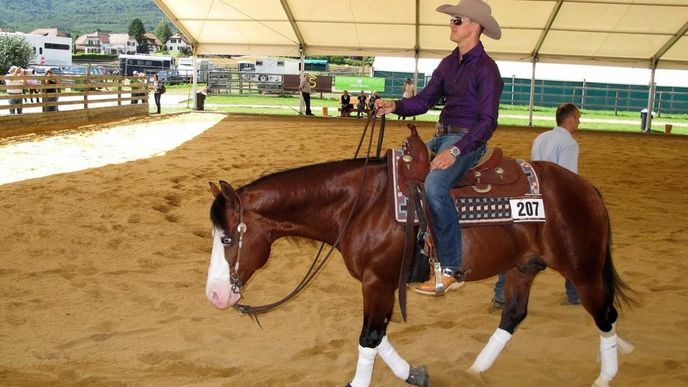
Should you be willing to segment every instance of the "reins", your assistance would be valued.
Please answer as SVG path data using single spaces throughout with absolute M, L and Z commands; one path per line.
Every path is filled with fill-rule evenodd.
M 367 120 L 360 140 L 353 159 L 357 158 L 360 148 L 367 132 L 369 125 L 371 128 L 366 156 L 363 169 L 363 173 L 355 199 L 344 224 L 340 230 L 336 239 L 321 261 L 321 255 L 324 249 L 325 243 L 321 243 L 320 247 L 314 258 L 313 262 L 301 282 L 288 294 L 283 298 L 273 303 L 257 306 L 253 306 L 237 303 L 233 307 L 243 314 L 248 314 L 262 328 L 257 315 L 265 313 L 289 301 L 305 288 L 318 274 L 329 260 L 335 250 L 339 245 L 344 234 L 348 227 L 353 216 L 365 184 L 375 128 L 375 109 L 373 109 Z M 378 140 L 378 158 L 382 141 L 385 120 L 383 115 L 381 119 L 380 132 L 380 136 Z M 237 261 L 236 265 L 238 269 L 238 262 L 239 252 L 237 252 Z M 239 210 L 243 213 L 243 207 Z

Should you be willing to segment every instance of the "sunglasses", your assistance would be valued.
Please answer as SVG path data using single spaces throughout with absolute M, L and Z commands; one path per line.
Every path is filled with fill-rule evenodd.
M 467 17 L 455 16 L 453 16 L 450 18 L 450 22 L 454 25 L 459 26 L 472 20 Z

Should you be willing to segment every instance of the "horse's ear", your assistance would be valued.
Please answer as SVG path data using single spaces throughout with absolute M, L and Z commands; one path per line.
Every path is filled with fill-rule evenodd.
M 228 203 L 232 203 L 238 194 L 236 192 L 230 184 L 225 181 L 221 180 L 220 182 L 221 190 L 221 194 L 224 196 Z
M 217 197 L 221 192 L 220 188 L 214 183 L 213 182 L 209 182 L 210 190 L 214 197 Z

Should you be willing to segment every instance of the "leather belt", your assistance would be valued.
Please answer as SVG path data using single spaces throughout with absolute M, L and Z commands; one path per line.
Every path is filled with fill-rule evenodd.
M 441 122 L 437 122 L 435 130 L 435 136 L 443 136 L 451 134 L 462 134 L 464 135 L 469 133 L 470 129 L 454 125 L 446 124 Z

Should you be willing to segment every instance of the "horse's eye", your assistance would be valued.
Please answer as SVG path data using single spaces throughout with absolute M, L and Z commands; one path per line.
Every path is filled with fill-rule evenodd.
M 232 239 L 231 237 L 223 236 L 221 238 L 221 242 L 224 246 L 228 246 L 232 244 Z

